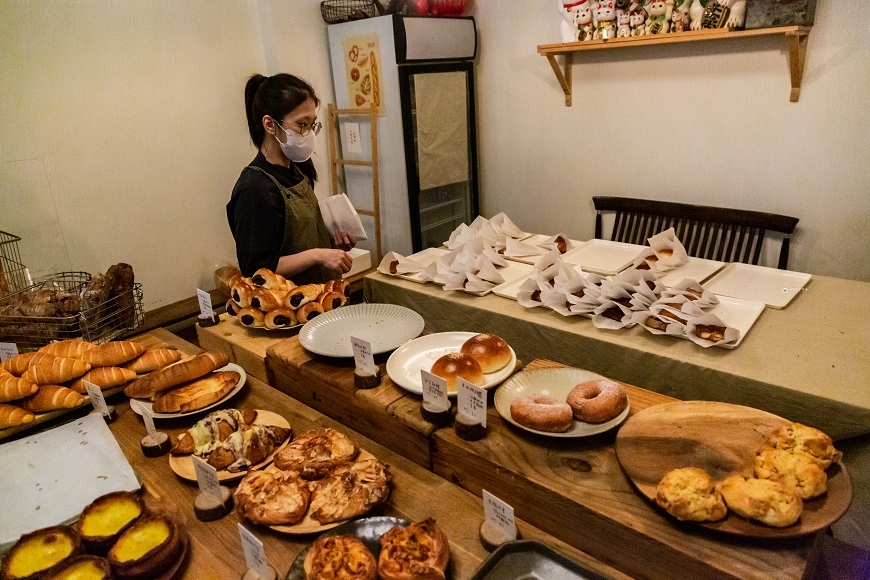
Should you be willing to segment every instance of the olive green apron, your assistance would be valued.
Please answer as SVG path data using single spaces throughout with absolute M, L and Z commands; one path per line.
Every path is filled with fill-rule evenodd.
M 279 251 L 281 256 L 294 254 L 314 248 L 332 248 L 332 242 L 330 234 L 324 222 L 315 193 L 307 177 L 303 177 L 300 183 L 290 188 L 285 187 L 273 176 L 261 168 L 253 166 L 246 166 L 264 174 L 277 186 L 284 200 L 285 212 L 285 221 L 282 244 Z M 289 277 L 297 285 L 316 283 L 323 283 L 331 279 L 340 279 L 340 273 L 318 264 Z

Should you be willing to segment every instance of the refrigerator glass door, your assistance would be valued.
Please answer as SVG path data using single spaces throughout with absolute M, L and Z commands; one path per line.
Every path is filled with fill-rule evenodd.
M 469 62 L 401 66 L 399 70 L 405 140 L 405 150 L 413 248 L 416 252 L 428 247 L 437 247 L 447 240 L 451 232 L 462 223 L 470 223 L 478 213 L 473 74 L 473 65 Z

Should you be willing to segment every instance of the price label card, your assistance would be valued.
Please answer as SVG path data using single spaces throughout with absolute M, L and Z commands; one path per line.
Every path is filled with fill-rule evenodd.
M 260 578 L 265 579 L 271 577 L 262 541 L 257 538 L 254 534 L 241 524 L 238 524 L 241 541 L 246 562 L 248 568 L 256 571 Z
M 421 369 L 422 394 L 424 402 L 433 407 L 438 408 L 449 408 L 449 402 L 447 393 L 446 380 L 431 373 Z
M 195 455 L 192 457 L 198 484 L 200 491 L 213 499 L 219 505 L 223 502 L 223 498 L 221 488 L 216 469 Z
M 156 433 L 156 428 L 154 423 L 153 416 L 149 409 L 148 409 L 143 406 L 141 409 L 141 415 L 143 419 L 146 429 L 148 436 L 154 437 Z
M 351 337 L 354 360 L 357 369 L 366 374 L 373 375 L 377 374 L 378 370 L 375 364 L 372 351 L 371 343 L 355 337 Z
M 84 384 L 91 401 L 94 408 L 105 417 L 109 417 L 110 413 L 101 389 L 100 387 L 88 381 L 84 381 Z
M 209 318 L 213 318 L 214 314 L 210 294 L 200 289 L 197 289 L 197 295 L 199 303 L 201 313 L 204 317 Z
M 485 521 L 507 541 L 516 540 L 516 527 L 513 507 L 501 500 L 484 489 L 482 493 L 484 508 Z
M 0 362 L 5 361 L 19 354 L 16 343 L 0 342 Z
M 481 424 L 481 426 L 486 427 L 487 405 L 487 391 L 479 387 L 460 377 L 457 377 L 457 412 Z

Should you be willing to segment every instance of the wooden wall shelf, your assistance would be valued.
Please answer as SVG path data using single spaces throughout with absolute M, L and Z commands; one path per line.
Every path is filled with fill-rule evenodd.
M 783 27 L 747 30 L 711 29 L 656 35 L 565 43 L 538 45 L 537 52 L 541 55 L 546 56 L 565 94 L 565 105 L 572 106 L 572 74 L 573 54 L 582 51 L 635 47 L 656 44 L 667 44 L 685 42 L 704 41 L 774 35 L 783 36 L 788 41 L 791 84 L 790 102 L 797 102 L 799 97 L 810 26 L 788 26 Z M 558 62 L 556 57 L 560 55 L 564 57 L 562 67 Z

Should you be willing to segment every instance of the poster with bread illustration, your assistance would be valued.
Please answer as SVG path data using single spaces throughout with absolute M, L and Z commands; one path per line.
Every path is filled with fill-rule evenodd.
M 343 46 L 345 58 L 346 78 L 350 108 L 367 109 L 373 104 L 377 107 L 379 114 L 385 114 L 381 97 L 381 79 L 379 67 L 380 59 L 379 38 L 376 34 L 345 39 Z

